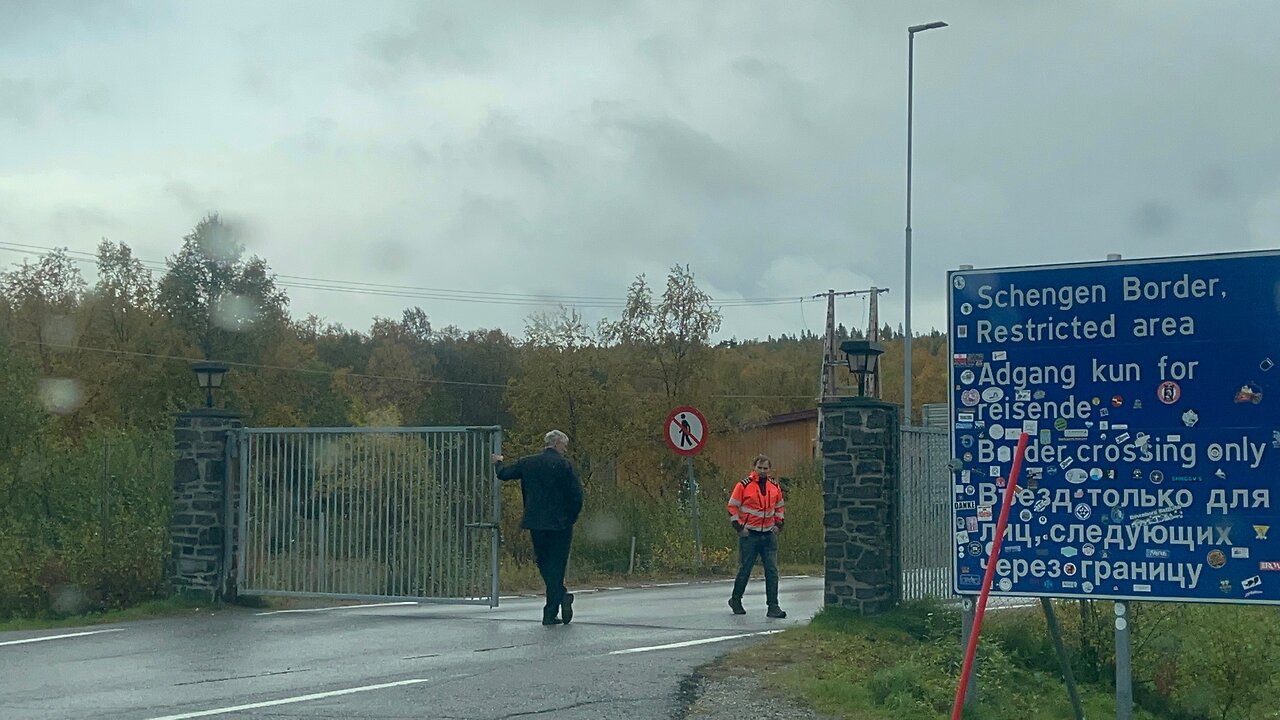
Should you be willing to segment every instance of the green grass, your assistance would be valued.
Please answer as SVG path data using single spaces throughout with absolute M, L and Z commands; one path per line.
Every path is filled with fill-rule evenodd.
M 213 602 L 207 598 L 200 599 L 180 596 L 151 601 L 126 609 L 61 617 L 50 616 L 27 618 L 13 618 L 0 623 L 0 632 L 26 630 L 53 629 L 133 621 L 193 613 L 202 610 L 219 609 L 226 606 Z
M 791 699 L 801 698 L 821 713 L 860 720 L 902 720 L 948 718 L 958 679 L 960 654 L 958 614 L 933 605 L 911 605 L 877 618 L 863 618 L 852 613 L 828 609 L 819 613 L 808 627 L 793 629 L 728 657 L 720 668 L 765 668 L 759 674 L 768 691 Z M 985 638 L 979 649 L 978 701 L 963 713 L 968 720 L 1056 720 L 1073 717 L 1064 683 L 1058 674 L 1034 670 L 1012 660 L 999 641 Z M 1087 684 L 1080 689 L 1087 717 L 1115 716 L 1114 699 L 1109 689 Z M 1140 709 L 1135 714 L 1136 720 L 1153 720 L 1155 716 Z

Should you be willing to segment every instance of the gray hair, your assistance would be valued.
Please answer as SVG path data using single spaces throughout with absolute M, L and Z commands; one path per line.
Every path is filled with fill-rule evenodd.
M 564 442 L 566 445 L 569 441 L 568 435 L 558 430 L 553 429 L 544 435 L 544 447 L 548 448 L 553 447 L 559 442 Z

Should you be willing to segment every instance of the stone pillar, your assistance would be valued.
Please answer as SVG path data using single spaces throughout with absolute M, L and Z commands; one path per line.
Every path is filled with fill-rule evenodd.
M 193 410 L 177 415 L 175 423 L 175 466 L 171 526 L 171 556 L 168 569 L 173 592 L 207 594 L 212 598 L 220 598 L 234 592 L 232 564 L 225 561 L 228 556 L 234 557 L 234 546 L 234 519 L 238 501 L 234 495 L 228 470 L 228 447 L 233 431 L 242 427 L 242 416 L 236 412 L 215 408 Z
M 869 398 L 835 398 L 822 404 L 824 419 L 821 438 L 823 457 L 825 552 L 825 605 L 848 608 L 865 615 L 882 613 L 897 605 L 901 596 L 901 565 L 898 521 L 900 406 Z

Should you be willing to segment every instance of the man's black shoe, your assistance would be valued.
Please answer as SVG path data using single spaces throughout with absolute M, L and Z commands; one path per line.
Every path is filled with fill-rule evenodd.
M 787 617 L 787 613 L 778 606 L 770 606 L 767 612 L 767 617 L 782 619 Z
M 573 617 L 573 610 L 572 606 L 574 599 L 573 593 L 565 593 L 561 605 L 561 614 L 563 618 L 563 624 L 569 624 Z
M 732 610 L 733 614 L 738 615 L 745 615 L 746 611 L 743 606 L 740 598 L 731 598 L 727 601 Z
M 552 618 L 544 618 L 542 622 L 543 626 L 550 626 L 563 624 L 562 620 L 553 616 Z

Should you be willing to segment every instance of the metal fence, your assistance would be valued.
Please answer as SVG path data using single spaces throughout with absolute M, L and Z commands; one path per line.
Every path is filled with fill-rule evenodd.
M 944 429 L 906 426 L 901 433 L 901 453 L 899 535 L 901 539 L 902 597 L 904 601 L 932 598 L 949 598 L 953 596 L 952 522 L 951 509 L 953 482 L 948 464 L 950 457 L 948 432 Z
M 236 445 L 238 473 L 237 590 L 244 595 L 317 596 L 356 599 L 405 599 L 497 605 L 500 493 L 489 455 L 501 452 L 501 428 L 258 428 L 242 430 Z

